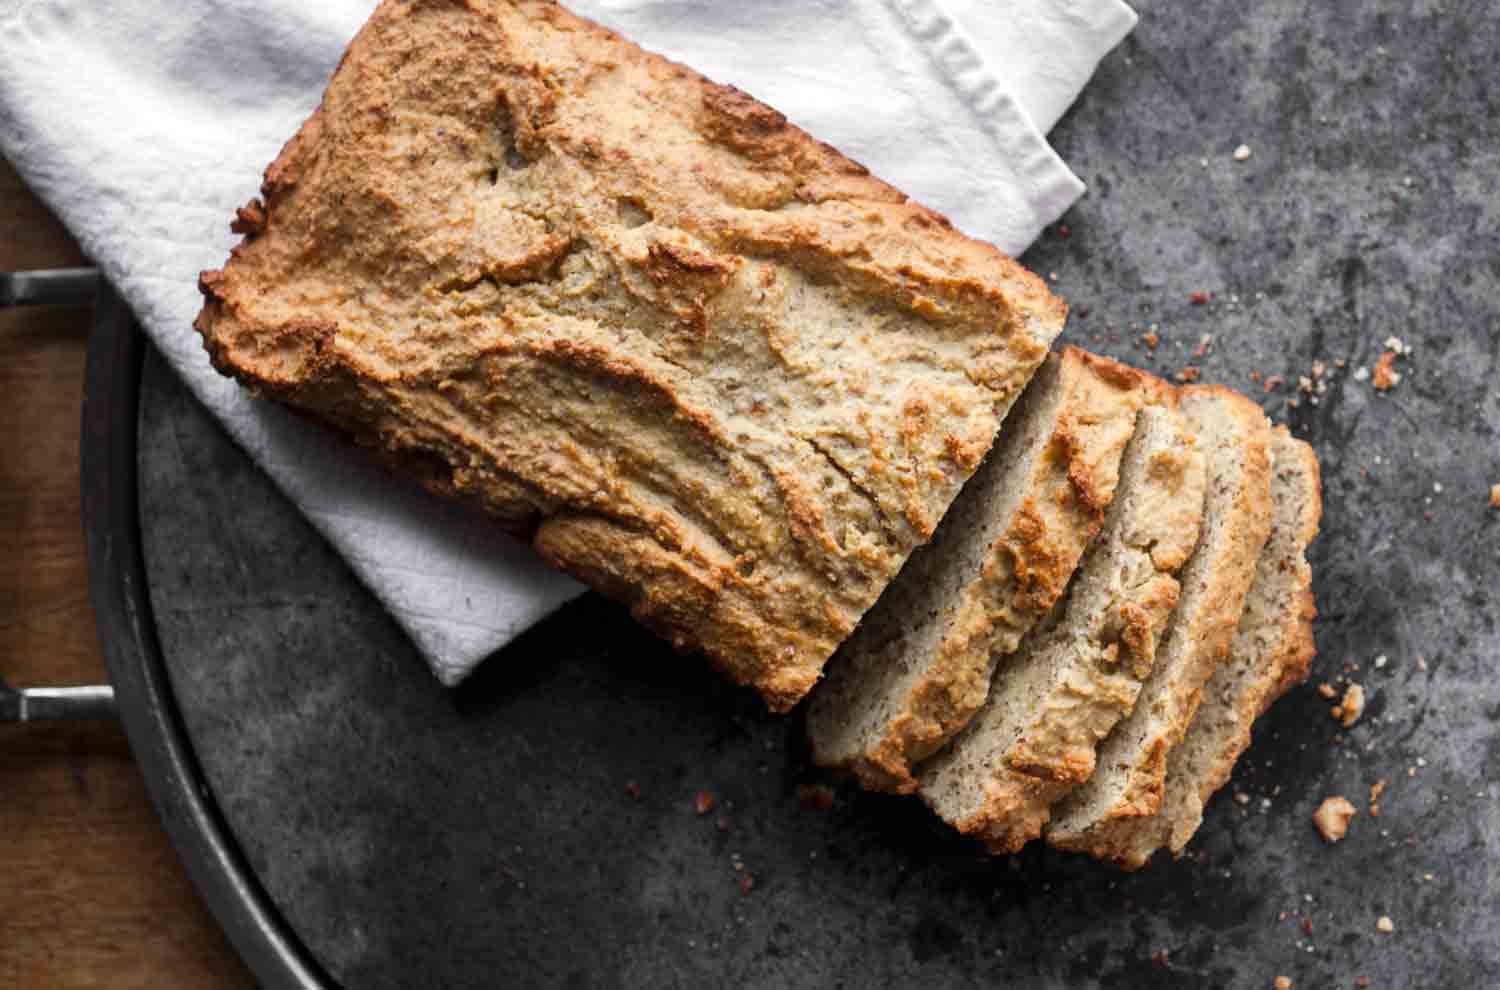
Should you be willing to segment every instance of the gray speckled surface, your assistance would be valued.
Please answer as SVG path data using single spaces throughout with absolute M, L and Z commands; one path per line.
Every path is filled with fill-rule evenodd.
M 781 720 L 636 629 L 619 610 L 593 597 L 578 602 L 491 660 L 468 687 L 447 693 L 337 558 L 155 362 L 148 366 L 141 424 L 143 528 L 160 632 L 182 708 L 217 799 L 264 883 L 320 960 L 349 985 L 785 986 L 968 985 L 983 981 L 1039 987 L 1268 986 L 1277 973 L 1309 986 L 1454 987 L 1492 984 L 1500 975 L 1500 687 L 1496 685 L 1500 513 L 1485 508 L 1489 484 L 1500 482 L 1500 72 L 1500 22 L 1483 2 L 1169 5 L 1150 0 L 1136 34 L 1114 55 L 1053 137 L 1093 191 L 1026 259 L 1075 304 L 1070 340 L 1167 373 L 1194 362 L 1204 378 L 1248 389 L 1318 448 L 1325 469 L 1326 525 L 1313 554 L 1321 618 L 1314 683 L 1350 674 L 1371 698 L 1364 720 L 1343 734 L 1312 687 L 1296 690 L 1267 716 L 1232 786 L 1251 801 L 1216 800 L 1189 857 L 1130 876 L 1040 849 L 990 864 L 934 827 L 918 803 L 859 794 L 842 784 L 830 812 L 800 807 L 796 786 L 820 778 L 806 766 L 796 717 Z M 1317 360 L 1342 359 L 1317 405 L 1258 390 L 1251 371 L 1295 381 Z M 1353 377 L 1396 334 L 1412 347 L 1400 385 L 1383 398 Z M 1326 847 L 1310 828 L 1310 812 L 1329 794 L 1346 793 L 1362 810 L 1343 844 Z M 1379 819 L 1364 813 L 1368 786 L 1388 779 Z M 691 807 L 698 789 L 714 791 L 721 807 L 701 818 Z M 1137 340 L 1152 321 L 1163 341 L 1153 354 Z M 1203 333 L 1214 337 L 1205 358 L 1187 356 Z M 736 854 L 757 883 L 741 894 Z M 1215 304 L 1191 306 L 1188 293 L 1211 290 Z M 1395 920 L 1394 935 L 1375 932 L 1380 914 Z

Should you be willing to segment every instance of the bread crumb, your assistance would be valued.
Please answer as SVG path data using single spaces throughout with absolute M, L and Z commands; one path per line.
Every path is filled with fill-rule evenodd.
M 1333 796 L 1324 800 L 1313 816 L 1313 823 L 1326 842 L 1336 843 L 1345 837 L 1350 820 L 1357 812 L 1356 808 L 1343 796 Z
M 1147 332 L 1141 336 L 1141 339 L 1149 349 L 1154 350 L 1160 342 L 1159 336 L 1153 332 Z
M 1242 162 L 1250 158 L 1252 153 L 1250 147 L 1246 144 L 1240 144 L 1234 151 L 1232 156 L 1235 161 Z
M 1201 376 L 1201 370 L 1198 366 L 1188 365 L 1180 369 L 1175 376 L 1178 381 L 1184 383 L 1190 383 L 1198 381 Z
M 1369 368 L 1360 365 L 1353 374 L 1353 378 L 1357 381 L 1362 382 L 1368 380 L 1370 376 Z
M 713 794 L 707 791 L 700 791 L 695 795 L 694 802 L 694 809 L 697 814 L 701 816 L 706 814 L 713 810 L 716 804 L 716 800 Z
M 1388 662 L 1387 656 L 1382 654 L 1377 656 L 1372 663 L 1376 669 L 1380 669 L 1386 666 Z
M 1374 388 L 1378 391 L 1387 391 L 1400 383 L 1402 376 L 1394 367 L 1396 352 L 1389 350 L 1382 353 L 1377 362 L 1372 375 Z
M 1274 990 L 1292 990 L 1294 983 L 1290 978 L 1283 975 L 1279 975 L 1274 978 L 1273 985 Z
M 1201 335 L 1198 343 L 1191 353 L 1191 357 L 1195 359 L 1201 358 L 1207 354 L 1211 348 L 1213 337 L 1208 334 Z
M 800 804 L 805 808 L 812 810 L 823 812 L 829 811 L 834 805 L 834 791 L 826 785 L 816 784 L 804 784 L 797 787 L 797 796 Z
M 1360 990 L 1365 990 L 1371 986 L 1371 978 L 1366 975 L 1361 975 L 1356 978 L 1355 985 Z
M 1491 485 L 1489 493 L 1489 508 L 1500 508 L 1500 483 Z
M 1342 711 L 1339 717 L 1342 724 L 1345 728 L 1350 728 L 1356 723 L 1363 713 L 1365 705 L 1365 696 L 1362 686 L 1357 683 L 1352 683 L 1346 688 L 1340 707 Z
M 1319 685 L 1317 689 L 1320 695 L 1326 699 L 1331 700 L 1338 696 L 1336 689 L 1328 682 L 1324 682 Z
M 1280 375 L 1273 375 L 1265 378 L 1263 385 L 1263 391 L 1268 393 L 1278 389 L 1285 383 L 1285 378 Z
M 1376 930 L 1385 934 L 1393 933 L 1395 929 L 1392 919 L 1388 916 L 1381 915 L 1376 922 Z
M 1250 801 L 1250 795 L 1242 791 L 1236 791 L 1233 797 L 1236 802 L 1241 805 L 1248 805 Z
M 1381 779 L 1370 786 L 1369 793 L 1369 814 L 1373 817 L 1379 817 L 1379 800 L 1387 785 L 1386 779 Z
M 1398 355 L 1410 355 L 1410 350 L 1401 338 L 1393 335 L 1387 338 L 1384 343 L 1384 347 Z

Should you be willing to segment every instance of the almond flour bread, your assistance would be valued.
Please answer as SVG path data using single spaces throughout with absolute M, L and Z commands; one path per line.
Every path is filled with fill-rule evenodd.
M 1142 823 L 1161 808 L 1169 754 L 1181 741 L 1197 709 L 1202 688 L 1228 652 L 1271 525 L 1270 459 L 1271 429 L 1259 405 L 1219 385 L 1183 388 L 1179 406 L 1205 453 L 1208 487 L 1198 545 L 1179 575 L 1180 599 L 1163 635 L 1154 666 L 1129 716 L 1120 722 L 1100 746 L 1094 775 L 1065 797 L 1054 810 L 1045 834 L 1052 845 L 1110 860 L 1128 859 Z
M 1010 653 L 1059 599 L 1114 496 L 1121 455 L 1133 432 L 1139 408 L 1168 396 L 1170 387 L 1150 375 L 1070 346 L 1048 360 L 1003 425 L 1002 437 L 951 508 L 931 541 L 920 547 L 835 656 L 810 703 L 807 725 L 815 762 L 852 770 L 867 787 L 903 793 L 916 788 L 912 768 L 964 727 L 986 699 L 996 656 Z
M 478 504 L 561 567 L 629 605 L 637 617 L 682 648 L 701 648 L 725 672 L 786 711 L 812 687 L 828 657 L 936 523 L 988 451 L 1001 421 L 1061 329 L 1065 307 L 1035 278 L 735 89 L 716 85 L 548 2 L 385 0 L 350 47 L 317 110 L 267 171 L 260 199 L 241 210 L 235 228 L 246 235 L 222 271 L 202 274 L 205 305 L 196 325 L 217 368 L 248 386 L 343 430 L 437 492 Z
M 1124 454 L 1117 491 L 1100 535 L 1089 548 L 1066 595 L 1053 612 L 996 671 L 987 703 L 954 740 L 919 769 L 919 792 L 927 803 L 958 831 L 981 838 L 994 852 L 1012 852 L 1040 834 L 1052 804 L 1093 773 L 1096 744 L 1132 709 L 1143 681 L 1150 675 L 1160 634 L 1179 597 L 1176 576 L 1196 543 L 1204 500 L 1204 459 L 1178 413 L 1169 408 L 1147 407 L 1139 414 L 1137 430 Z
M 1303 680 L 1315 651 L 1311 626 L 1316 613 L 1311 590 L 1311 574 L 1304 552 L 1317 533 L 1321 511 L 1319 466 L 1310 446 L 1293 438 L 1283 426 L 1273 432 L 1272 531 L 1258 562 L 1254 579 L 1228 657 L 1205 686 L 1203 700 L 1182 741 L 1169 755 L 1164 796 L 1159 812 L 1139 822 L 1109 856 L 1123 868 L 1136 869 L 1146 864 L 1157 849 L 1165 847 L 1179 854 L 1200 826 L 1206 801 L 1227 782 L 1236 761 L 1250 743 L 1252 723 L 1289 684 Z

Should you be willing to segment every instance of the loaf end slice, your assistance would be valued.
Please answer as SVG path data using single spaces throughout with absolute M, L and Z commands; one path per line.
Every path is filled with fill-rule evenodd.
M 1174 759 L 1170 761 L 1163 815 L 1170 824 L 1169 849 L 1179 854 L 1197 830 L 1209 798 L 1228 782 L 1235 763 L 1251 742 L 1253 722 L 1285 689 L 1305 679 L 1316 651 L 1313 632 L 1316 610 L 1306 550 L 1318 532 L 1322 511 L 1320 466 L 1310 445 L 1293 437 L 1285 427 L 1276 427 L 1273 444 L 1273 531 L 1257 567 L 1257 574 L 1228 659 L 1205 688 L 1204 701 Z
M 1083 552 L 1098 531 L 1115 492 L 1121 456 L 1142 405 L 1162 400 L 1168 386 L 1150 375 L 1070 346 L 1048 359 L 1002 426 L 1001 438 L 945 516 L 932 540 L 918 549 L 833 659 L 811 701 L 807 725 L 815 762 L 853 771 L 867 787 L 900 793 L 916 789 L 912 769 L 961 729 L 985 701 L 996 656 L 1010 653 L 1061 596 Z
M 550 3 L 385 1 L 351 44 L 318 109 L 267 171 L 261 197 L 240 211 L 234 227 L 246 236 L 223 269 L 200 277 L 206 303 L 195 324 L 218 370 L 347 433 L 438 493 L 477 504 L 556 564 L 627 604 L 637 617 L 683 649 L 701 649 L 734 680 L 756 687 L 774 710 L 787 710 L 813 686 L 824 662 L 939 519 L 992 444 L 998 426 L 1060 331 L 1066 311 L 1040 281 L 739 91 L 712 83 Z
M 1097 743 L 1132 709 L 1142 682 L 1151 672 L 1160 635 L 1178 598 L 1177 575 L 1196 543 L 1204 499 L 1204 460 L 1178 414 L 1169 408 L 1147 407 L 1140 412 L 1136 432 L 1124 454 L 1117 491 L 1100 535 L 1088 549 L 1066 595 L 1053 612 L 995 672 L 989 698 L 967 727 L 919 769 L 919 792 L 936 813 L 960 831 L 979 838 L 994 852 L 1013 852 L 1040 833 L 1053 803 L 1092 774 Z
M 1271 429 L 1259 405 L 1219 385 L 1183 388 L 1179 406 L 1204 451 L 1208 478 L 1203 520 L 1196 549 L 1179 575 L 1181 593 L 1158 650 L 1156 662 L 1130 713 L 1100 745 L 1095 773 L 1059 803 L 1046 830 L 1047 840 L 1056 847 L 1088 853 L 1102 859 L 1130 861 L 1138 833 L 1161 807 L 1169 754 L 1181 741 L 1197 710 L 1204 685 L 1227 655 L 1271 527 Z

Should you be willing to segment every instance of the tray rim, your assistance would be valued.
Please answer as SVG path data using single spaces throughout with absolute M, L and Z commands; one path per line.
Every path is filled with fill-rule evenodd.
M 337 986 L 312 956 L 273 903 L 244 856 L 217 805 L 188 737 L 157 637 L 141 545 L 137 479 L 139 393 L 147 343 L 127 305 L 104 279 L 100 281 L 88 341 L 80 439 L 82 514 L 87 550 L 89 594 L 100 644 L 118 704 L 119 716 L 159 817 L 195 889 L 260 985 L 291 990 L 323 990 Z

